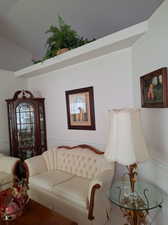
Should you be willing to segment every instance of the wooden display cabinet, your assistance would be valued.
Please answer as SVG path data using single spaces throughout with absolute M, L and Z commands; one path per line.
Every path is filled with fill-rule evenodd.
M 44 102 L 44 98 L 35 98 L 32 93 L 26 90 L 20 90 L 15 93 L 13 98 L 6 100 L 7 104 L 8 114 L 9 132 L 10 146 L 10 155 L 16 157 L 24 159 L 29 158 L 36 155 L 39 155 L 47 149 L 46 130 L 45 111 Z

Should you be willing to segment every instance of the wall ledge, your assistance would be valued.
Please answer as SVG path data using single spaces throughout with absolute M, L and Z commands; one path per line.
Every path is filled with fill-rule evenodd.
M 56 56 L 41 63 L 35 64 L 26 68 L 14 72 L 15 77 L 24 77 L 26 78 L 40 75 L 53 71 L 67 67 L 73 65 L 93 59 L 107 54 L 127 48 L 131 47 L 141 36 L 147 32 L 148 28 L 148 21 L 144 21 L 146 22 L 143 22 L 120 31 L 107 36 L 80 47 L 69 51 L 61 55 Z

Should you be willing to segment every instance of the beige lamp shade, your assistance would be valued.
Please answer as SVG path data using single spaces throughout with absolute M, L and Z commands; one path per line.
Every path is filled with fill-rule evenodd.
M 105 152 L 105 157 L 107 160 L 117 162 L 123 165 L 129 165 L 146 160 L 149 158 L 147 147 L 144 138 L 141 125 L 140 114 L 140 109 L 137 109 L 132 108 L 128 109 L 117 109 L 109 111 L 110 119 L 110 127 L 108 140 Z

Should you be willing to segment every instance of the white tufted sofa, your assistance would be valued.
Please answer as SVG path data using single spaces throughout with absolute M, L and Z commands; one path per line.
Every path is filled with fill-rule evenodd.
M 72 147 L 63 146 L 58 148 L 54 148 L 45 152 L 41 155 L 26 160 L 29 169 L 30 181 L 29 179 L 30 187 L 30 197 L 46 206 L 59 212 L 65 216 L 76 221 L 79 225 L 94 224 L 104 224 L 106 219 L 106 210 L 109 204 L 106 195 L 106 190 L 110 187 L 114 172 L 114 164 L 107 162 L 102 153 L 97 151 L 97 149 L 87 145 L 81 145 L 70 148 Z

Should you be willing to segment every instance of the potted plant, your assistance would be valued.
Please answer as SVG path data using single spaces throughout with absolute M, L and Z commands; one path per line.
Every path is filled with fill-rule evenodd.
M 58 26 L 53 26 L 52 24 L 46 32 L 48 34 L 50 34 L 48 38 L 46 43 L 47 47 L 47 50 L 45 56 L 44 56 L 42 61 L 46 59 L 48 59 L 57 55 L 65 52 L 71 49 L 77 48 L 78 47 L 95 40 L 96 39 L 89 40 L 85 38 L 79 36 L 77 32 L 76 31 L 72 29 L 70 25 L 66 24 L 61 16 L 58 16 Z M 37 63 L 41 60 L 35 61 L 35 60 L 32 62 Z

